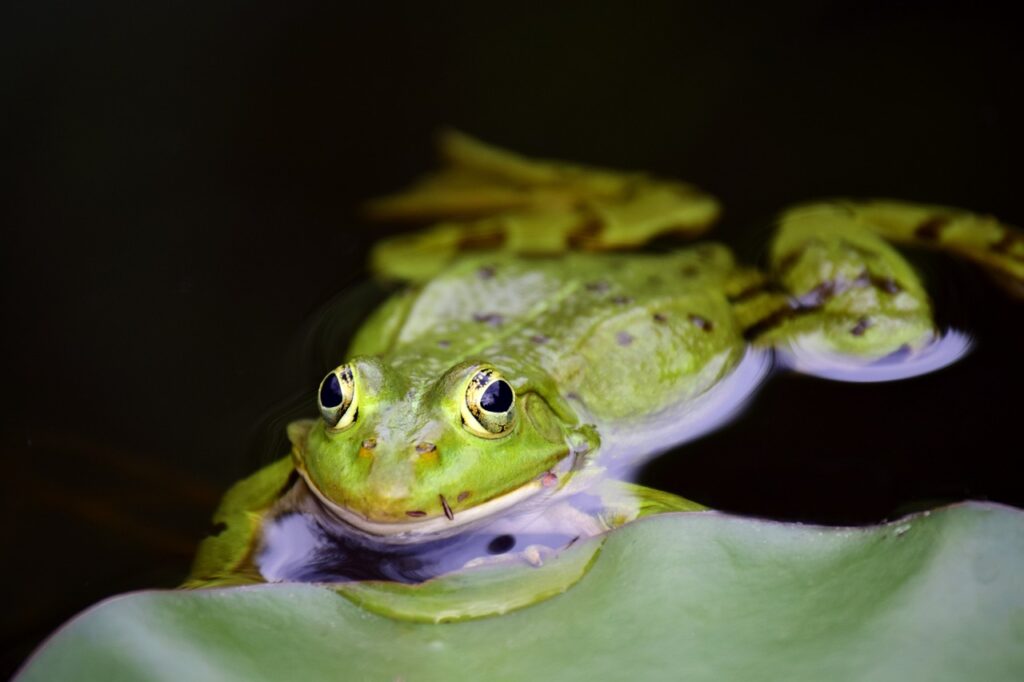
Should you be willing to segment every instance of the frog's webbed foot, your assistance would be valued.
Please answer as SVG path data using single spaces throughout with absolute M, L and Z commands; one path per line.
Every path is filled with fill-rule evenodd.
M 970 348 L 970 337 L 956 330 L 937 331 L 926 291 L 910 264 L 886 241 L 893 223 L 865 217 L 858 208 L 887 202 L 824 202 L 795 207 L 783 214 L 770 253 L 773 290 L 755 291 L 736 304 L 748 337 L 756 343 L 774 347 L 782 363 L 802 372 L 845 381 L 882 381 L 905 378 L 937 370 L 961 358 Z
M 535 160 L 493 147 L 456 132 L 447 132 L 439 138 L 439 151 L 445 167 L 403 192 L 372 201 L 365 206 L 368 217 L 377 220 L 440 221 L 427 230 L 381 241 L 371 256 L 374 271 L 387 277 L 416 281 L 432 276 L 461 253 L 483 250 L 498 253 L 537 255 L 559 254 L 574 249 L 597 251 L 637 247 L 661 235 L 677 233 L 692 237 L 705 231 L 719 215 L 718 201 L 689 184 L 651 178 L 642 174 L 612 171 L 553 161 Z

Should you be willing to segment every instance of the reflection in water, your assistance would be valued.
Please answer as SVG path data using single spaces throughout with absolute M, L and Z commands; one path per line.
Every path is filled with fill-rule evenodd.
M 616 478 L 630 478 L 638 468 L 661 453 L 706 435 L 734 420 L 748 404 L 772 367 L 772 355 L 770 351 L 750 347 L 736 366 L 704 393 L 649 417 L 627 424 L 605 425 L 599 429 L 602 434 L 602 446 L 597 460 L 615 474 Z M 724 353 L 709 361 L 705 370 L 713 374 L 719 372 L 728 355 Z
M 808 335 L 794 339 L 788 347 L 780 348 L 777 354 L 782 365 L 798 372 L 834 380 L 859 383 L 881 382 L 905 379 L 933 372 L 956 362 L 969 352 L 972 344 L 970 336 L 955 329 L 948 329 L 919 350 L 904 349 L 879 360 L 867 361 L 829 351 L 827 342 L 819 337 Z

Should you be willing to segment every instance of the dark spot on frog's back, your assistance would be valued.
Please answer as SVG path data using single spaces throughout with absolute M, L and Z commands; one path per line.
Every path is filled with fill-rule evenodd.
M 504 319 L 502 315 L 495 313 L 473 313 L 473 319 L 475 322 L 488 324 L 488 325 L 496 327 L 501 325 L 504 321 Z
M 896 294 L 904 290 L 893 278 L 872 278 L 871 283 L 874 286 L 890 294 Z
M 461 491 L 457 497 L 457 502 L 463 502 L 471 496 L 471 491 Z
M 696 314 L 690 314 L 688 318 L 690 322 L 703 331 L 708 332 L 713 331 L 714 324 L 708 319 Z
M 633 300 L 631 297 L 623 295 L 616 295 L 611 298 L 611 302 L 617 305 L 626 305 L 630 304 Z
M 600 293 L 608 290 L 610 286 L 607 281 L 601 280 L 585 283 L 585 287 L 587 291 Z
M 599 235 L 603 228 L 603 222 L 596 216 L 585 220 L 579 224 L 572 230 L 568 236 L 568 241 L 571 248 L 582 249 L 586 250 Z
M 869 318 L 865 317 L 861 317 L 854 327 L 850 329 L 850 333 L 855 336 L 861 336 L 870 328 L 872 324 Z
M 496 272 L 495 267 L 489 265 L 480 267 L 477 271 L 477 276 L 481 279 L 487 280 L 493 278 Z
M 535 334 L 530 337 L 530 341 L 535 344 L 539 345 L 543 345 L 549 341 L 548 337 L 542 334 Z
M 796 299 L 796 301 L 801 308 L 817 308 L 823 305 L 836 291 L 836 284 L 830 279 L 819 284 L 806 293 Z
M 634 337 L 626 331 L 621 331 L 616 334 L 616 339 L 617 343 L 621 346 L 628 346 L 632 344 Z
M 938 216 L 931 216 L 924 221 L 915 228 L 914 235 L 922 240 L 933 241 L 939 239 L 942 231 L 950 220 L 948 216 L 936 215 Z
M 663 324 L 668 321 L 668 317 L 665 313 L 657 312 L 652 315 L 653 319 L 656 323 Z
M 451 341 L 446 339 L 443 339 L 438 341 L 438 347 L 444 349 L 448 349 L 451 345 Z
M 490 231 L 472 232 L 464 234 L 459 240 L 457 244 L 457 249 L 466 251 L 477 250 L 487 250 L 496 249 L 502 247 L 506 240 L 506 234 L 500 230 L 492 230 Z

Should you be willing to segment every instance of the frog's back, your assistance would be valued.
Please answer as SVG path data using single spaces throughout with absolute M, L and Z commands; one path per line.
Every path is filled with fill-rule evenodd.
M 667 254 L 566 254 L 555 259 L 491 254 L 461 257 L 438 277 L 398 295 L 371 320 L 353 344 L 353 354 L 379 354 L 405 374 L 427 382 L 463 359 L 492 362 L 525 384 L 539 376 L 556 383 L 559 393 L 576 401 L 597 418 L 616 419 L 651 412 L 704 391 L 732 367 L 742 351 L 742 337 L 724 294 L 724 284 L 733 270 L 732 254 L 722 245 L 708 244 Z

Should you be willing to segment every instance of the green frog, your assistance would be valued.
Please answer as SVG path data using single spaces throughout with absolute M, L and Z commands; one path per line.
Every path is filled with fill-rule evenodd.
M 430 228 L 380 241 L 370 256 L 376 276 L 403 286 L 368 318 L 313 393 L 317 417 L 289 425 L 292 453 L 232 487 L 215 516 L 222 532 L 203 541 L 188 584 L 194 586 L 292 578 L 267 561 L 271 522 L 300 513 L 330 534 L 385 551 L 408 552 L 478 534 L 490 549 L 444 569 L 498 555 L 540 563 L 548 552 L 652 513 L 704 510 L 700 504 L 627 482 L 631 471 L 653 456 L 717 427 L 743 406 L 773 365 L 835 379 L 878 382 L 933 371 L 965 354 L 970 339 L 958 330 L 936 330 L 929 298 L 917 274 L 891 244 L 934 246 L 980 264 L 1012 292 L 1024 293 L 1024 236 L 992 218 L 957 209 L 886 200 L 829 200 L 796 206 L 781 213 L 765 270 L 738 263 L 728 247 L 713 242 L 666 249 L 673 237 L 693 238 L 711 227 L 721 211 L 715 198 L 686 183 L 557 162 L 532 160 L 451 131 L 441 136 L 442 168 L 405 191 L 367 204 L 371 219 L 431 221 Z M 494 552 L 538 524 L 558 541 Z

